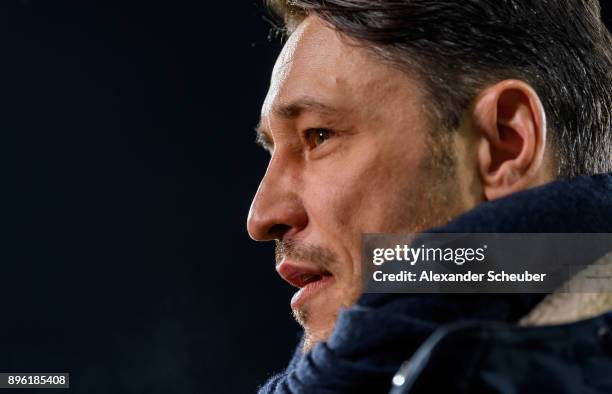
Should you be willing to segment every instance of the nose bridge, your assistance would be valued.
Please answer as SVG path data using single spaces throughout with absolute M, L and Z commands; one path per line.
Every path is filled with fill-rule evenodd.
M 279 155 L 273 156 L 252 202 L 247 223 L 247 227 L 250 237 L 256 240 L 270 240 L 279 238 L 291 231 L 297 231 L 304 226 L 307 220 L 305 211 L 299 193 L 300 187 L 299 176 L 297 168 L 291 165 L 288 160 Z

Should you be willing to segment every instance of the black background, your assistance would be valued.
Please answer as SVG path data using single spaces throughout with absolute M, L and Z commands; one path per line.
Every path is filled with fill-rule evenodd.
M 282 370 L 299 337 L 299 327 L 293 321 L 288 307 L 292 289 L 273 272 L 273 245 L 252 243 L 244 229 L 248 207 L 267 164 L 268 154 L 253 146 L 254 131 L 280 41 L 269 41 L 264 9 L 260 1 L 86 1 L 4 1 L 0 4 L 0 139 L 2 237 L 0 259 L 0 372 L 70 372 L 73 393 L 252 393 L 272 372 Z

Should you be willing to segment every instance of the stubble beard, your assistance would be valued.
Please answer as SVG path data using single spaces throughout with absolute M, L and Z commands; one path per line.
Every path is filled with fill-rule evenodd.
M 389 221 L 389 230 L 401 232 L 420 232 L 436 226 L 445 224 L 466 209 L 456 198 L 459 192 L 459 185 L 456 175 L 456 159 L 452 149 L 450 131 L 430 133 L 428 139 L 427 148 L 429 153 L 418 166 L 419 175 L 418 179 L 419 187 L 418 193 L 411 184 L 393 211 L 393 217 Z M 323 332 L 314 332 L 309 329 L 309 320 L 314 312 L 306 305 L 292 310 L 294 318 L 304 328 L 304 334 L 302 342 L 302 352 L 308 352 L 316 343 L 326 340 L 332 333 L 339 313 L 341 309 L 350 307 L 356 303 L 361 293 L 361 280 L 351 286 L 354 290 L 333 313 L 332 317 L 333 323 Z M 314 247 L 307 247 L 303 248 L 295 245 L 277 242 L 277 262 L 284 252 L 288 252 L 316 260 L 328 267 L 338 263 L 331 251 Z

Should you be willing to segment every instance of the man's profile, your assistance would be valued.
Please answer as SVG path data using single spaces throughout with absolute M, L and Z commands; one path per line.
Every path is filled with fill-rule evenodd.
M 599 2 L 583 0 L 455 0 L 327 0 L 271 0 L 269 4 L 283 20 L 288 39 L 276 63 L 258 127 L 258 142 L 271 153 L 268 168 L 250 208 L 247 231 L 254 240 L 277 241 L 276 269 L 282 278 L 299 289 L 291 301 L 292 312 L 305 331 L 302 344 L 287 371 L 271 380 L 261 391 L 265 392 L 386 392 L 393 374 L 435 328 L 458 320 L 473 319 L 514 323 L 530 312 L 541 299 L 540 295 L 388 295 L 384 297 L 362 297 L 360 251 L 362 233 L 415 233 L 438 227 L 467 232 L 612 232 L 612 180 L 610 175 L 590 176 L 612 172 L 612 39 L 599 17 Z

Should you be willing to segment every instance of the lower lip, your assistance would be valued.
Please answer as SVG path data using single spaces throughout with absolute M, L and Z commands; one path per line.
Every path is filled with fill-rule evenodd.
M 329 275 L 324 276 L 319 280 L 308 284 L 295 293 L 291 301 L 291 308 L 294 309 L 300 308 L 302 306 L 310 299 L 316 295 L 316 294 L 321 292 L 332 284 L 334 280 L 333 276 Z

